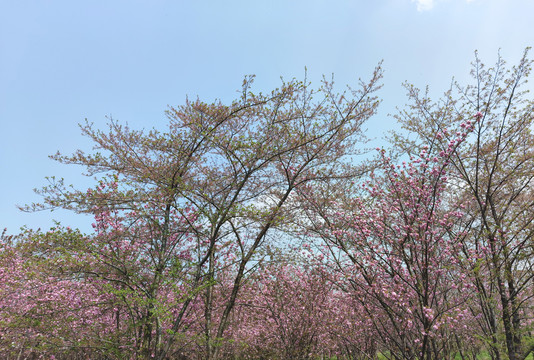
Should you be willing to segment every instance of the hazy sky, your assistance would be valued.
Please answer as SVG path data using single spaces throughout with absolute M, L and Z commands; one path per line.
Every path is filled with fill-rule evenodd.
M 63 211 L 27 214 L 19 212 L 15 205 L 40 201 L 31 189 L 45 185 L 45 176 L 65 177 L 66 182 L 86 186 L 91 183 L 80 175 L 83 169 L 54 163 L 48 156 L 58 151 L 69 153 L 79 148 L 91 150 L 91 143 L 81 136 L 77 124 L 87 119 L 104 128 L 107 116 L 127 122 L 134 128 L 165 128 L 164 112 L 168 105 L 181 105 L 187 95 L 209 101 L 219 98 L 229 103 L 235 96 L 245 74 L 257 74 L 255 91 L 269 91 L 280 84 L 280 78 L 302 78 L 306 66 L 310 79 L 316 83 L 321 76 L 334 74 L 338 84 L 356 84 L 358 78 L 369 78 L 374 67 L 383 58 L 385 71 L 384 86 L 379 95 L 383 100 L 379 113 L 368 124 L 369 134 L 379 138 L 384 131 L 395 127 L 394 122 L 388 115 L 407 101 L 401 84 L 406 80 L 420 87 L 430 85 L 433 94 L 440 95 L 450 84 L 453 76 L 461 82 L 467 81 L 474 50 L 478 49 L 481 58 L 490 65 L 496 60 L 498 49 L 510 64 L 516 63 L 525 48 L 534 44 L 534 0 L 318 0 L 168 1 L 159 0 L 53 1 L 0 0 L 0 228 L 7 227 L 11 234 L 24 225 L 49 229 L 54 219 L 89 232 L 91 219 Z

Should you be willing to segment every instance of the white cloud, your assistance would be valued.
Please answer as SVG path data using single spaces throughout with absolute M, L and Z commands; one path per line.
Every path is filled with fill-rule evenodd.
M 439 2 L 440 0 L 411 0 L 411 1 L 416 3 L 417 5 L 417 10 L 420 12 L 431 10 L 433 8 L 437 1 Z M 468 3 L 470 3 L 475 1 L 477 0 L 464 0 Z
M 434 5 L 434 0 L 412 0 L 412 2 L 416 2 L 417 4 L 417 10 L 420 11 L 426 11 L 432 9 Z

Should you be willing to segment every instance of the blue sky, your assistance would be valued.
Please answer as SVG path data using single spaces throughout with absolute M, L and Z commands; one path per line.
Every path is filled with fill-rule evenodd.
M 91 219 L 63 211 L 32 213 L 20 213 L 15 205 L 40 201 L 31 189 L 45 185 L 44 176 L 64 177 L 67 182 L 87 187 L 91 182 L 80 175 L 84 169 L 55 163 L 46 156 L 57 151 L 68 153 L 80 148 L 88 151 L 92 144 L 81 136 L 77 124 L 87 119 L 103 128 L 109 115 L 136 128 L 165 128 L 164 112 L 168 105 L 180 105 L 187 95 L 209 101 L 219 98 L 227 103 L 235 97 L 244 75 L 256 74 L 255 91 L 269 91 L 280 84 L 280 78 L 302 78 L 306 66 L 310 80 L 316 82 L 324 74 L 334 74 L 338 84 L 356 84 L 358 78 L 368 78 L 378 62 L 384 60 L 384 86 L 379 94 L 383 101 L 378 114 L 368 122 L 369 135 L 380 138 L 383 132 L 396 126 L 389 115 L 406 102 L 405 93 L 401 85 L 406 80 L 420 87 L 430 85 L 432 93 L 437 96 L 447 89 L 453 76 L 461 82 L 467 81 L 474 50 L 478 49 L 481 58 L 489 65 L 496 60 L 498 50 L 511 65 L 518 61 L 525 47 L 534 44 L 534 0 L 367 0 L 171 1 L 156 0 L 146 1 L 49 1 L 0 0 L 0 226 L 15 234 L 21 226 L 46 229 L 53 225 L 52 218 L 89 232 Z

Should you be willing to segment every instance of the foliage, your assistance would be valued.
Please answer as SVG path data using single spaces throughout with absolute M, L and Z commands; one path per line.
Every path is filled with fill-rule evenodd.
M 376 111 L 381 68 L 377 67 L 370 80 L 339 94 L 326 79 L 317 90 L 306 81 L 288 81 L 268 95 L 252 93 L 252 77 L 246 78 L 239 98 L 230 105 L 192 101 L 168 109 L 169 129 L 140 131 L 112 119 L 106 132 L 87 123 L 80 128 L 95 144 L 95 151 L 51 156 L 59 162 L 86 166 L 88 176 L 97 176 L 98 184 L 91 189 L 75 189 L 54 178 L 39 192 L 45 201 L 26 207 L 26 211 L 59 207 L 94 216 L 93 233 L 87 234 L 58 225 L 46 232 L 23 229 L 18 236 L 0 235 L 0 358 L 105 359 L 474 359 L 487 355 L 492 359 L 525 360 L 533 352 L 534 286 L 533 197 L 534 141 L 532 129 L 534 103 L 523 90 L 531 65 L 526 52 L 519 65 L 508 70 L 501 59 L 489 70 L 476 57 L 473 70 L 474 85 L 449 90 L 437 103 L 413 86 L 407 85 L 410 102 L 396 117 L 405 130 L 392 135 L 392 150 L 377 149 L 377 156 L 355 165 L 353 155 L 361 154 L 365 140 L 362 126 Z

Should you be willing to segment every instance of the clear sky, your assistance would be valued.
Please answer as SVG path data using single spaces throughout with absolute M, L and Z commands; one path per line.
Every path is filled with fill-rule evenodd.
M 245 74 L 257 74 L 255 91 L 269 91 L 280 84 L 280 78 L 302 78 L 306 66 L 310 79 L 316 83 L 321 76 L 334 74 L 338 84 L 356 84 L 358 78 L 368 78 L 378 62 L 384 60 L 384 87 L 379 94 L 383 101 L 379 113 L 368 124 L 369 134 L 379 138 L 383 132 L 396 126 L 388 115 L 407 102 L 401 84 L 406 80 L 420 87 L 430 85 L 433 94 L 439 95 L 449 87 L 453 75 L 460 82 L 468 80 L 469 66 L 476 48 L 485 63 L 492 64 L 496 60 L 498 49 L 510 64 L 516 63 L 525 48 L 534 44 L 534 0 L 253 0 L 141 1 L 133 0 L 53 1 L 0 0 L 0 226 L 15 234 L 21 226 L 46 229 L 53 225 L 52 218 L 89 232 L 91 219 L 63 211 L 26 214 L 18 211 L 15 205 L 40 201 L 31 189 L 45 185 L 45 176 L 64 177 L 68 183 L 87 187 L 91 183 L 80 175 L 83 169 L 54 163 L 47 156 L 58 151 L 69 153 L 79 148 L 89 150 L 92 144 L 81 136 L 77 125 L 86 118 L 103 128 L 109 115 L 136 128 L 165 128 L 164 112 L 168 105 L 181 105 L 187 95 L 209 101 L 219 98 L 229 103 L 235 96 Z

